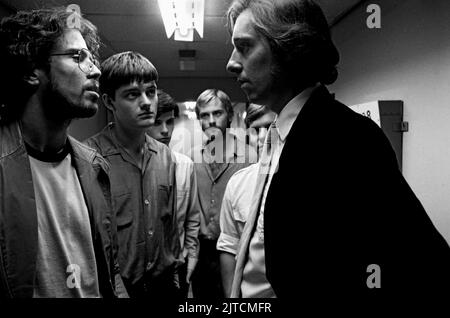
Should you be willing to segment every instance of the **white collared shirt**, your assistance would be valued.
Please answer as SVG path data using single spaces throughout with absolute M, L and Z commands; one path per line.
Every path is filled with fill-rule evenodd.
M 264 229 L 264 209 L 265 203 L 272 178 L 278 167 L 279 160 L 287 137 L 291 129 L 301 110 L 313 92 L 320 84 L 316 84 L 315 86 L 307 88 L 297 95 L 284 107 L 275 121 L 275 129 L 270 129 L 263 149 L 263 154 L 260 164 L 260 173 L 269 173 L 266 180 L 262 193 L 254 195 L 262 195 L 259 213 L 256 223 L 256 228 L 251 238 L 248 250 L 248 258 L 243 270 L 241 286 L 241 293 L 243 298 L 277 297 L 266 277 L 265 270 Z M 270 152 L 266 149 L 270 146 Z M 263 156 L 268 153 L 268 157 Z

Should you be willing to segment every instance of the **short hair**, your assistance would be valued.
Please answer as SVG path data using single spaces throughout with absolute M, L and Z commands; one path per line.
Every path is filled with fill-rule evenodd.
M 282 71 L 281 76 L 286 76 L 293 80 L 298 80 L 298 74 L 304 74 L 301 85 L 310 85 L 320 82 L 324 84 L 332 84 L 337 78 L 338 73 L 336 67 L 339 61 L 339 54 L 332 41 L 329 26 L 321 9 L 313 0 L 234 0 L 227 11 L 228 27 L 231 34 L 237 18 L 244 10 L 249 10 L 253 15 L 256 32 L 268 41 L 277 66 L 275 75 Z
M 210 102 L 210 101 L 214 99 L 218 99 L 222 104 L 224 106 L 225 110 L 227 113 L 230 120 L 231 121 L 234 113 L 231 101 L 228 95 L 224 92 L 218 89 L 207 89 L 200 94 L 197 99 L 195 109 L 197 116 L 199 116 L 199 108 Z
M 177 104 L 173 98 L 167 93 L 164 91 L 158 88 L 157 93 L 158 99 L 157 118 L 159 118 L 162 114 L 173 111 L 174 116 L 176 119 L 179 115 L 179 109 Z
M 106 59 L 101 65 L 101 70 L 102 74 L 99 80 L 101 92 L 106 94 L 114 99 L 115 93 L 117 89 L 124 85 L 127 85 L 134 82 L 143 82 L 158 81 L 158 72 L 152 63 L 145 57 L 139 53 L 130 51 L 115 54 Z
M 270 109 L 263 105 L 256 104 L 252 103 L 250 103 L 247 108 L 246 111 L 246 116 L 244 120 L 244 121 L 247 127 L 249 127 L 253 122 L 269 112 L 270 112 Z
M 72 11 L 68 12 L 63 6 L 54 8 L 25 11 L 21 11 L 14 15 L 3 19 L 0 24 L 0 86 L 2 90 L 0 98 L 0 104 L 4 106 L 1 113 L 2 121 L 9 121 L 18 119 L 21 115 L 26 102 L 33 92 L 33 88 L 23 79 L 36 68 L 41 68 L 49 72 L 50 65 L 49 58 L 56 45 L 67 29 L 74 28 L 79 30 L 94 58 L 98 58 L 98 52 L 100 45 L 100 39 L 97 32 L 97 28 L 89 21 L 77 13 Z M 78 15 L 80 21 L 79 26 L 68 26 L 68 20 L 74 14 Z

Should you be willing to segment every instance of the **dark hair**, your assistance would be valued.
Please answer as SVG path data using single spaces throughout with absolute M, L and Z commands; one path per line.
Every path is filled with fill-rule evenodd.
M 41 68 L 48 71 L 50 54 L 66 29 L 74 28 L 79 30 L 92 54 L 97 58 L 100 41 L 96 27 L 90 22 L 75 12 L 69 11 L 62 7 L 27 11 L 21 11 L 14 15 L 3 19 L 0 24 L 0 67 L 1 71 L 0 84 L 2 91 L 0 95 L 0 106 L 4 105 L 0 110 L 1 121 L 8 121 L 17 119 L 21 114 L 27 100 L 33 92 L 33 88 L 29 86 L 24 77 L 29 74 L 36 68 Z M 78 16 L 80 23 L 78 27 L 68 25 L 68 21 L 74 14 Z
M 226 93 L 218 89 L 207 89 L 200 94 L 197 99 L 195 109 L 197 116 L 199 116 L 199 108 L 210 102 L 210 101 L 214 99 L 218 99 L 222 104 L 224 106 L 225 110 L 227 113 L 230 120 L 230 122 L 232 118 L 234 113 L 230 98 L 229 97 Z
M 173 98 L 167 93 L 160 89 L 158 89 L 157 92 L 158 99 L 157 118 L 159 118 L 162 114 L 173 111 L 175 117 L 177 118 L 179 115 L 179 109 L 177 104 Z
M 298 74 L 302 74 L 303 85 L 309 85 L 319 82 L 326 84 L 332 84 L 337 78 L 337 71 L 336 66 L 339 61 L 339 54 L 332 41 L 328 24 L 320 7 L 311 0 L 234 0 L 230 6 L 227 13 L 229 31 L 231 33 L 237 18 L 245 10 L 250 10 L 253 16 L 256 31 L 267 40 L 278 66 L 278 72 L 282 72 L 282 76 L 287 76 L 293 80 L 298 79 Z
M 101 93 L 105 93 L 114 99 L 115 93 L 119 87 L 135 82 L 143 82 L 158 81 L 158 72 L 152 63 L 145 57 L 139 53 L 130 51 L 114 54 L 104 61 L 101 65 L 101 70 L 102 74 L 99 80 Z

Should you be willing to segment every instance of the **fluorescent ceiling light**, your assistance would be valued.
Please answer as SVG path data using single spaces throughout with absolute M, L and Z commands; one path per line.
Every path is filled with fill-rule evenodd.
M 167 36 L 169 39 L 174 34 L 174 40 L 179 41 L 193 41 L 194 35 L 194 29 L 196 29 L 200 37 L 203 37 L 204 4 L 204 0 L 158 0 L 160 10 Z

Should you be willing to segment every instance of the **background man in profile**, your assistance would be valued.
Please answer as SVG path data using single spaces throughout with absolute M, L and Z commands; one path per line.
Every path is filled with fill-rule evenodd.
M 200 213 L 198 204 L 197 189 L 197 181 L 192 160 L 188 157 L 178 152 L 172 151 L 173 158 L 176 165 L 177 207 L 178 230 L 180 238 L 180 258 L 181 264 L 178 269 L 181 297 L 187 296 L 192 274 L 198 261 L 199 244 L 198 237 L 200 222 Z M 158 102 L 157 113 L 154 125 L 147 130 L 149 136 L 169 146 L 174 128 L 174 124 L 179 115 L 179 109 L 174 99 L 168 94 L 158 88 Z
M 381 286 L 380 292 L 400 297 L 448 290 L 450 285 L 450 251 L 446 242 L 435 228 L 421 204 L 399 171 L 394 151 L 380 128 L 372 121 L 359 115 L 334 99 L 325 86 L 336 81 L 339 56 L 331 38 L 327 22 L 320 7 L 311 0 L 234 0 L 229 9 L 228 18 L 234 48 L 226 68 L 236 76 L 238 82 L 250 101 L 268 106 L 279 115 L 269 134 L 272 142 L 267 145 L 267 173 L 259 173 L 255 195 L 241 239 L 231 296 L 296 298 L 332 295 L 328 300 L 341 297 L 374 295 Z M 381 283 L 370 279 L 372 264 L 380 268 Z
M 68 28 L 67 21 L 71 14 L 62 9 L 48 9 L 23 12 L 2 20 L 0 27 L 1 98 L 0 103 L 0 231 L 0 297 L 114 297 L 116 287 L 122 286 L 117 259 L 115 221 L 111 208 L 108 168 L 106 162 L 97 152 L 68 136 L 67 129 L 73 119 L 93 116 L 98 108 L 98 80 L 101 74 L 96 64 L 99 42 L 96 27 L 79 15 L 80 28 Z

